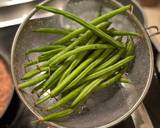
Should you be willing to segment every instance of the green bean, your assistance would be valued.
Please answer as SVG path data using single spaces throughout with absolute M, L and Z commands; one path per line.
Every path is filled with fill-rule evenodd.
M 61 78 L 59 82 L 59 85 L 62 81 L 63 80 L 71 73 L 71 71 L 80 63 L 87 53 L 87 52 L 80 54 L 72 63 L 64 73 Z M 97 36 L 92 36 L 90 40 L 89 40 L 87 44 L 93 44 L 97 38 Z
M 81 80 L 95 67 L 100 63 L 108 56 L 110 55 L 110 53 L 114 50 L 108 50 L 104 52 L 103 53 L 103 54 L 93 62 L 84 70 L 68 85 L 64 90 L 65 91 L 70 89 L 76 86 L 80 81 Z
M 75 41 L 67 47 L 62 51 L 55 56 L 51 58 L 48 62 L 48 64 L 49 64 L 57 58 L 58 58 L 62 55 L 68 51 L 72 49 L 79 44 L 83 42 L 88 42 L 89 38 L 94 34 L 89 30 L 86 32 Z M 98 28 L 103 28 L 107 26 L 107 25 L 111 23 L 108 22 L 104 22 L 96 26 Z
M 73 31 L 72 29 L 56 28 L 39 28 L 32 31 L 35 32 L 50 34 L 57 34 L 66 35 Z
M 60 48 L 65 48 L 65 46 L 61 45 L 46 45 L 48 46 L 43 46 L 35 48 L 28 50 L 25 54 L 27 55 L 31 53 L 38 52 L 44 52 L 55 49 Z
M 63 83 L 61 83 L 57 86 L 56 87 L 54 90 L 52 90 L 50 94 L 46 96 L 45 96 L 37 101 L 36 104 L 39 104 L 45 101 L 51 97 L 53 97 L 59 94 L 59 92 L 61 92 L 71 80 L 72 80 L 87 66 L 96 58 L 101 54 L 101 50 L 97 50 L 99 51 L 94 52 L 91 56 L 80 65 L 67 77 L 61 82 Z
M 64 49 L 66 47 L 61 47 L 63 48 L 59 48 L 51 50 L 44 52 L 42 52 L 44 53 L 40 55 L 37 60 L 30 61 L 25 64 L 24 63 L 24 67 L 28 67 L 42 62 L 46 61 L 52 57 L 56 54 Z
M 96 25 L 97 25 L 103 22 L 108 20 L 113 17 L 121 13 L 126 11 L 131 8 L 131 5 L 126 5 L 128 6 L 124 6 L 122 7 L 107 13 L 99 17 L 98 17 L 90 22 L 91 24 Z M 60 44 L 61 44 L 65 43 L 69 41 L 73 38 L 77 37 L 80 33 L 85 33 L 83 32 L 87 31 L 87 29 L 83 27 L 80 28 L 74 31 L 60 39 L 56 41 L 55 42 L 55 43 Z
M 132 38 L 130 38 L 130 42 L 127 43 L 127 49 L 126 47 L 127 51 L 126 56 L 128 56 L 133 55 L 133 54 L 135 50 L 135 46 Z
M 56 87 L 60 79 L 60 75 L 59 76 L 57 76 L 57 78 L 55 79 L 56 80 L 49 84 L 45 89 L 44 87 L 42 88 L 43 89 L 42 92 L 44 92 L 47 91 L 48 89 L 53 90 Z M 44 85 L 43 86 L 44 86 Z M 43 88 L 44 88 L 44 89 Z
M 85 84 L 81 86 L 74 90 L 64 97 L 57 102 L 53 105 L 48 108 L 47 110 L 50 111 L 58 108 L 59 107 L 63 106 L 68 102 L 74 99 L 81 91 L 87 84 Z
M 139 33 L 133 32 L 124 31 L 112 30 L 106 30 L 106 33 L 110 35 L 111 36 L 139 36 Z
M 49 74 L 43 74 L 41 75 L 40 75 L 34 78 L 22 83 L 18 85 L 18 88 L 21 89 L 29 87 L 35 85 L 40 82 L 44 80 L 49 77 Z
M 24 74 L 24 77 L 23 75 L 22 80 L 26 80 L 31 78 L 41 72 L 45 71 L 49 71 L 51 69 L 48 67 L 44 67 L 40 69 L 35 69 L 28 72 Z
M 38 62 L 43 62 L 47 61 L 51 58 L 57 54 L 58 54 L 57 52 L 56 54 L 44 55 L 40 55 L 38 58 Z
M 46 116 L 39 120 L 42 121 L 49 121 L 61 118 L 65 117 L 69 115 L 74 112 L 74 109 L 69 108 L 58 112 L 55 112 Z
M 65 47 L 61 48 L 59 48 L 47 51 L 42 53 L 42 56 L 47 55 L 45 56 L 52 54 L 54 54 L 63 50 Z
M 102 64 L 94 70 L 94 73 L 107 67 L 113 64 L 119 60 L 124 53 L 124 49 L 121 49 L 120 51 L 108 60 L 104 63 Z
M 121 77 L 122 75 L 123 74 L 119 73 L 117 74 L 108 80 L 100 84 L 96 89 L 96 91 L 106 88 L 111 85 L 117 82 L 117 80 L 118 82 Z
M 51 67 L 57 63 L 61 62 L 62 61 L 66 58 L 70 56 L 78 53 L 81 52 L 89 50 L 100 49 L 111 49 L 115 48 L 110 45 L 104 44 L 92 44 L 90 45 L 81 46 L 77 48 L 75 48 L 75 49 L 64 54 L 50 63 L 49 67 L 50 66 Z
M 127 57 L 128 56 L 134 55 L 135 47 L 134 43 L 132 39 L 132 38 L 129 39 L 131 40 L 127 43 L 126 48 L 127 51 L 125 56 Z M 125 72 L 129 70 L 129 66 L 130 62 L 128 65 L 128 66 L 123 69 L 124 73 Z
M 24 64 L 24 66 L 25 68 L 39 63 L 39 60 L 33 60 L 31 61 L 30 61 Z M 42 60 L 42 62 L 43 62 L 43 61 Z
M 59 75 L 61 75 L 66 69 L 68 67 L 69 63 L 67 64 L 67 61 L 73 60 L 74 58 L 74 56 L 69 57 L 66 61 L 65 63 L 64 61 L 64 64 L 59 67 L 56 71 L 52 73 L 48 80 L 46 81 L 43 87 L 44 91 L 46 88 L 46 87 L 55 81 Z
M 126 57 L 125 59 L 123 59 L 116 63 L 112 65 L 97 72 L 90 75 L 86 78 L 86 80 L 90 80 L 96 78 L 109 72 L 111 72 L 118 69 L 124 65 L 125 65 L 134 59 L 134 56 L 130 56 Z
M 98 78 L 97 79 L 93 81 L 83 89 L 73 102 L 70 107 L 73 108 L 82 100 L 90 94 L 103 80 L 109 76 L 104 76 L 106 77 L 102 76 L 104 77 Z
M 67 11 L 61 10 L 48 6 L 40 6 L 42 5 L 36 7 L 39 9 L 40 9 L 48 11 L 53 13 L 60 14 L 66 17 L 75 21 L 85 27 L 92 31 L 99 36 L 108 42 L 117 47 L 122 48 L 124 47 L 119 41 L 115 40 L 110 36 L 101 30 L 97 28 L 93 25 L 89 23 L 88 23 L 79 17 Z

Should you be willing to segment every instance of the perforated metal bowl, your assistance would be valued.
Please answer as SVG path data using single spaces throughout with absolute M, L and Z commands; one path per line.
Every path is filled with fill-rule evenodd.
M 123 120 L 127 117 L 136 109 L 143 99 L 147 92 L 150 85 L 153 73 L 153 57 L 152 50 L 149 37 L 142 24 L 138 21 L 136 17 L 128 12 L 112 18 L 113 25 L 120 29 L 131 31 L 135 31 L 141 34 L 142 38 L 140 39 L 135 39 L 136 50 L 135 51 L 136 58 L 133 67 L 129 73 L 129 77 L 133 82 L 133 86 L 128 87 L 120 84 L 118 85 L 114 85 L 91 96 L 87 102 L 86 105 L 89 110 L 83 114 L 75 113 L 69 117 L 52 122 L 48 122 L 48 124 L 58 127 L 81 128 L 91 128 L 96 127 L 105 128 L 116 124 Z M 21 77 L 24 73 L 23 64 L 27 61 L 24 55 L 24 51 L 34 47 L 44 45 L 44 43 L 54 38 L 55 40 L 58 36 L 51 35 L 49 36 L 41 34 L 33 33 L 31 30 L 40 27 L 64 27 L 68 26 L 74 28 L 80 26 L 61 16 L 57 15 L 53 15 L 47 18 L 42 18 L 34 20 L 31 20 L 35 14 L 41 13 L 41 11 L 34 9 L 26 19 L 21 25 L 16 34 L 13 45 L 12 52 L 12 72 L 16 89 L 19 95 L 28 108 L 39 118 L 47 114 L 47 112 L 43 109 L 50 105 L 54 102 L 53 99 L 47 100 L 49 101 L 39 106 L 35 107 L 34 104 L 38 97 L 35 95 L 30 93 L 32 89 L 25 89 L 24 91 L 17 89 L 17 84 L 22 82 Z M 56 0 L 53 2 L 48 2 L 47 4 L 58 8 L 67 10 L 76 14 L 83 18 L 87 21 L 89 21 L 97 16 L 97 12 L 102 4 L 103 6 L 103 12 L 107 12 L 112 10 L 122 5 L 114 1 L 110 0 Z M 30 57 L 33 58 L 37 56 L 35 55 Z

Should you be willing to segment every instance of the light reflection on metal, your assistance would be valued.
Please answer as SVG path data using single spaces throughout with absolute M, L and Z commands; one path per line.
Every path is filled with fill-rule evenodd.
M 31 2 L 36 0 L 4 0 L 0 2 L 0 7 L 4 7 L 14 5 L 26 3 Z

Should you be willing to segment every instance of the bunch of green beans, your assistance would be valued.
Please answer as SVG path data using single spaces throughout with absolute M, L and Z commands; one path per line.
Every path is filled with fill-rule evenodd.
M 31 60 L 24 65 L 25 68 L 32 66 L 36 67 L 31 70 L 27 71 L 22 78 L 23 82 L 18 85 L 19 89 L 23 89 L 27 88 L 32 87 L 31 93 L 34 93 L 40 95 L 40 98 L 34 103 L 37 105 L 41 104 L 49 99 L 57 96 L 61 97 L 57 102 L 45 109 L 47 111 L 51 111 L 59 108 L 63 108 L 63 110 L 56 112 L 50 114 L 39 120 L 44 121 L 48 121 L 53 120 L 67 116 L 71 114 L 82 105 L 85 103 L 92 93 L 108 87 L 114 84 L 122 82 L 128 82 L 127 77 L 123 78 L 124 73 L 129 70 L 129 65 L 134 59 L 134 51 L 135 47 L 133 37 L 137 37 L 140 35 L 136 32 L 120 31 L 115 28 L 111 27 L 112 23 L 108 20 L 111 18 L 130 9 L 132 5 L 127 5 L 107 13 L 96 18 L 89 23 L 82 19 L 76 15 L 66 11 L 47 6 L 37 6 L 37 9 L 39 9 L 62 15 L 82 25 L 82 27 L 75 30 L 71 29 L 55 28 L 40 28 L 33 30 L 34 32 L 52 34 L 59 34 L 64 36 L 55 41 L 52 40 L 50 45 L 46 45 L 28 50 L 26 53 L 27 56 L 36 53 L 40 53 L 35 60 Z M 124 42 L 122 38 L 127 36 L 128 40 Z

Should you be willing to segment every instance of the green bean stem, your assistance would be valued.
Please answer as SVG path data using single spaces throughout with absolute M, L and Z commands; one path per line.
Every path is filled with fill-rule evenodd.
M 127 51 L 126 56 L 128 56 L 133 55 L 135 50 L 135 46 L 132 38 L 130 38 L 130 40 L 127 44 L 127 49 L 126 47 Z
M 97 87 L 96 91 L 106 88 L 111 85 L 119 81 L 122 75 L 123 74 L 119 73 L 117 74 L 108 80 L 103 82 L 104 83 L 100 84 L 101 85 Z

